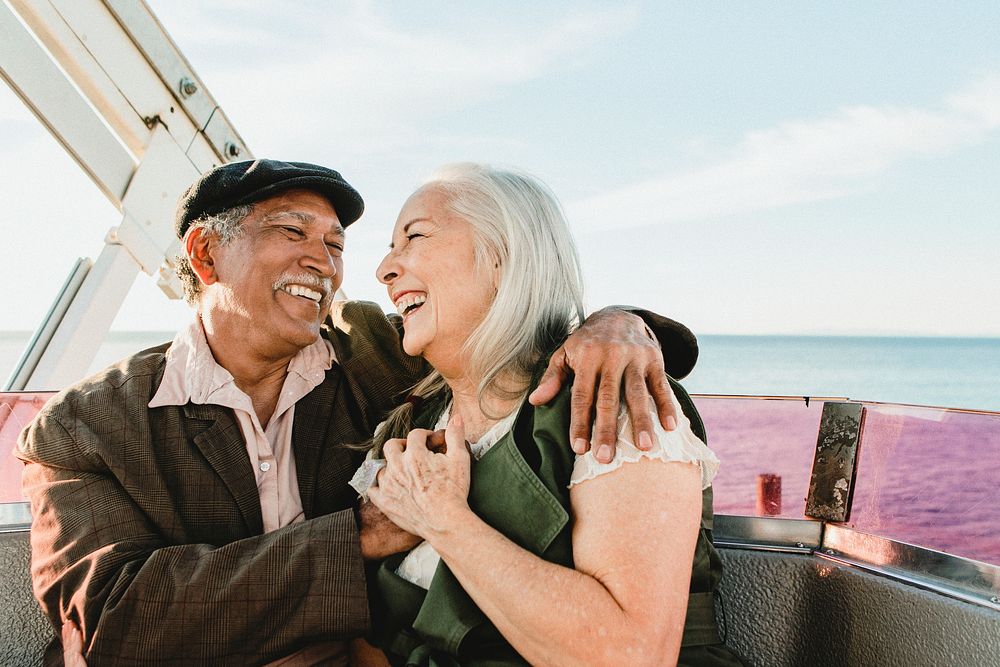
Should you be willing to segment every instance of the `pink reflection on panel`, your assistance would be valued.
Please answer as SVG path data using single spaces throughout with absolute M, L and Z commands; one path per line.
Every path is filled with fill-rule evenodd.
M 1000 476 L 1000 413 L 968 413 L 942 409 L 866 403 L 866 412 L 859 452 L 858 469 L 849 526 L 858 530 L 982 561 L 1000 564 L 1000 504 L 996 500 L 997 481 Z
M 12 455 L 17 445 L 18 435 L 47 401 L 53 396 L 55 392 L 40 392 L 38 393 L 0 393 L 0 503 L 11 502 L 19 502 L 25 500 L 21 492 L 21 474 L 23 463 Z
M 721 460 L 720 470 L 714 482 L 714 509 L 716 513 L 748 516 L 766 515 L 796 518 L 803 517 L 823 402 L 811 401 L 808 406 L 803 399 L 761 399 L 705 396 L 692 396 L 705 423 L 709 445 Z M 772 494 L 778 494 L 777 502 L 768 501 Z

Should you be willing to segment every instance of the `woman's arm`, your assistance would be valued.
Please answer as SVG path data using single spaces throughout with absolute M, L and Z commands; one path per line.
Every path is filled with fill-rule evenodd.
M 700 471 L 694 464 L 644 459 L 571 488 L 575 570 L 548 562 L 520 548 L 478 518 L 467 505 L 469 459 L 454 421 L 449 427 L 448 453 L 436 456 L 420 445 L 421 431 L 410 435 L 403 453 L 401 442 L 385 448 L 389 464 L 370 497 L 395 523 L 431 542 L 470 596 L 528 662 L 544 664 L 665 664 L 676 660 L 682 638 L 692 561 L 701 510 Z

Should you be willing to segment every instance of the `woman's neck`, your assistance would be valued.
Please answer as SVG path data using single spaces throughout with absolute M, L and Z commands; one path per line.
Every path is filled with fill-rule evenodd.
M 478 394 L 478 381 L 464 378 L 457 381 L 447 380 L 452 393 L 452 414 L 461 414 L 464 423 L 466 439 L 471 442 L 476 442 L 495 424 L 515 410 L 522 400 L 521 398 L 504 399 L 486 395 L 481 403 Z

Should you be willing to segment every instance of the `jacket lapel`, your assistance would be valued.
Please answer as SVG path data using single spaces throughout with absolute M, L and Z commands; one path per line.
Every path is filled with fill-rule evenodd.
M 243 436 L 238 424 L 228 409 L 217 406 L 188 403 L 183 407 L 187 418 L 212 422 L 207 428 L 194 435 L 193 440 L 215 472 L 221 479 L 233 497 L 249 530 L 254 534 L 262 534 L 263 526 L 259 494 Z
M 335 405 L 335 399 L 341 376 L 335 365 L 327 374 L 323 382 L 296 403 L 292 437 L 292 445 L 296 468 L 296 473 L 301 501 L 305 517 L 312 518 L 315 514 L 315 499 L 318 473 L 324 448 L 326 444 L 329 425 Z

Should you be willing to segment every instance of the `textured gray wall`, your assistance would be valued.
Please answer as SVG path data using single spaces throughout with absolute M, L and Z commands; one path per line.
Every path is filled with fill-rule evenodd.
M 1000 613 L 815 557 L 733 549 L 721 549 L 726 569 L 722 587 L 725 612 L 725 640 L 751 664 L 759 667 L 792 665 L 827 666 L 1000 666 Z
M 41 665 L 44 649 L 53 634 L 51 625 L 42 613 L 32 594 L 29 571 L 30 551 L 27 532 L 0 534 L 0 665 L 7 667 L 25 667 Z

